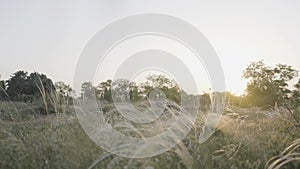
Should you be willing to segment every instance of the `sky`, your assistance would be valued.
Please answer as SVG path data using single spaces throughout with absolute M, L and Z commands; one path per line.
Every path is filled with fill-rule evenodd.
M 168 14 L 183 19 L 198 28 L 207 38 L 217 53 L 223 68 L 226 82 L 226 89 L 240 95 L 246 87 L 246 80 L 241 78 L 243 71 L 249 63 L 263 59 L 268 66 L 280 63 L 289 64 L 300 71 L 300 57 L 300 1 L 294 0 L 261 0 L 257 1 L 229 0 L 225 1 L 177 0 L 91 0 L 87 1 L 69 0 L 30 0 L 26 1 L 0 0 L 0 69 L 1 79 L 8 79 L 10 75 L 18 70 L 35 71 L 43 73 L 55 81 L 63 81 L 72 85 L 76 63 L 85 45 L 92 36 L 106 25 L 122 17 L 143 13 L 159 13 Z M 100 79 L 107 79 L 104 73 Z

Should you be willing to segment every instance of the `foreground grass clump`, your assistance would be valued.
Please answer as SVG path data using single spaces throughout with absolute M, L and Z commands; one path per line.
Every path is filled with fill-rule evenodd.
M 94 145 L 86 136 L 82 130 L 78 122 L 73 118 L 61 116 L 62 117 L 40 117 L 33 120 L 21 122 L 0 122 L 1 129 L 0 134 L 0 145 L 1 149 L 0 154 L 1 159 L 0 162 L 0 168 L 83 168 L 90 163 L 97 157 L 97 154 L 101 153 L 101 150 Z
M 272 164 L 275 168 L 278 164 L 273 162 L 277 160 L 286 161 L 281 167 L 287 169 L 300 167 L 298 160 L 286 162 L 288 157 L 299 154 L 299 146 L 293 141 L 300 137 L 299 133 L 299 129 L 294 127 L 292 119 L 284 110 L 277 111 L 271 110 L 262 110 L 258 108 L 253 108 L 243 109 L 232 107 L 224 112 L 222 119 L 218 126 L 218 129 L 209 140 L 202 144 L 199 144 L 199 137 L 205 115 L 199 116 L 194 127 L 189 134 L 178 146 L 167 152 L 151 158 L 143 159 L 131 159 L 119 157 L 111 154 L 103 150 L 90 140 L 81 127 L 77 120 L 76 115 L 71 113 L 67 114 L 41 115 L 37 112 L 34 112 L 34 105 L 17 103 L 0 103 L 1 118 L 0 123 L 0 168 L 108 168 L 116 169 L 121 168 L 164 168 L 168 169 L 179 168 L 192 168 L 218 169 L 229 168 L 236 169 L 245 168 L 260 169 L 265 168 L 272 169 Z M 286 147 L 290 146 L 293 142 L 293 146 L 284 151 Z M 109 112 L 113 107 L 107 106 Z

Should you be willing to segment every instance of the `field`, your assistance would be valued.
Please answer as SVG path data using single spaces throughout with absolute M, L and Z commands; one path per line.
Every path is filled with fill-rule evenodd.
M 77 119 L 76 114 L 71 111 L 60 114 L 44 115 L 39 115 L 36 108 L 32 105 L 23 103 L 18 103 L 0 102 L 0 127 L 0 168 L 110 168 L 114 169 L 121 168 L 145 168 L 149 169 L 154 168 L 184 168 L 233 169 L 250 168 L 254 169 L 271 167 L 276 168 L 271 163 L 281 158 L 285 159 L 280 162 L 283 162 L 294 157 L 299 159 L 299 153 L 296 157 L 300 144 L 298 140 L 293 147 L 284 152 L 285 148 L 292 144 L 295 139 L 300 138 L 299 128 L 295 127 L 293 120 L 287 111 L 283 109 L 276 110 L 272 109 L 267 110 L 263 110 L 259 108 L 251 108 L 243 109 L 235 107 L 227 107 L 224 112 L 217 130 L 208 141 L 202 144 L 198 144 L 198 138 L 201 131 L 202 116 L 198 116 L 197 121 L 187 138 L 181 141 L 178 146 L 167 152 L 151 158 L 139 159 L 131 159 L 119 157 L 111 154 L 103 150 L 90 140 L 81 127 Z M 300 163 L 296 161 L 291 161 L 281 168 L 300 168 Z M 283 156 L 287 154 L 293 156 Z

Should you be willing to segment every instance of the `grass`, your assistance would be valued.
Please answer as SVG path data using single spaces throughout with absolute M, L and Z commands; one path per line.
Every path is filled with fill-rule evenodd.
M 96 156 L 102 151 L 90 141 L 82 130 L 79 124 L 73 116 L 60 115 L 58 116 L 42 116 L 35 119 L 20 122 L 8 121 L 1 121 L 1 135 L 0 144 L 1 150 L 0 154 L 1 158 L 0 163 L 0 168 L 87 168 L 89 163 L 91 163 Z
M 291 162 L 296 161 L 300 161 L 300 152 L 296 152 L 299 151 L 300 143 L 300 139 L 296 139 L 296 140 L 292 142 L 292 144 L 287 147 L 284 151 L 279 154 L 281 155 L 276 156 L 271 158 L 266 165 L 266 168 L 269 169 L 279 169 L 283 166 Z M 294 166 L 292 167 L 299 168 L 300 168 L 300 163 L 298 162 L 299 163 L 294 163 Z
M 196 123 L 186 138 L 175 147 L 169 151 L 154 157 L 142 159 L 130 159 L 117 156 L 109 153 L 103 150 L 90 140 L 81 127 L 74 113 L 70 110 L 65 111 L 71 113 L 57 113 L 53 115 L 40 115 L 38 107 L 42 105 L 20 103 L 0 102 L 0 168 L 110 168 L 114 169 L 123 168 L 165 168 L 167 169 L 180 168 L 231 169 L 259 169 L 300 168 L 299 161 L 300 144 L 299 140 L 300 136 L 299 129 L 293 125 L 293 120 L 288 111 L 283 110 L 262 110 L 258 108 L 253 108 L 243 109 L 235 107 L 227 107 L 217 127 L 217 131 L 213 134 L 211 138 L 202 144 L 199 144 L 199 137 L 205 117 L 205 114 L 198 116 Z M 112 105 L 107 105 L 104 110 L 110 113 L 114 112 Z M 116 117 L 110 116 L 105 116 L 110 120 Z

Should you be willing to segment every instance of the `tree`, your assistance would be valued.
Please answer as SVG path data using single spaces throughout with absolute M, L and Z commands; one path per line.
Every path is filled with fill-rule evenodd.
M 296 107 L 298 108 L 300 104 L 300 78 L 297 83 L 293 86 L 296 88 L 292 91 L 291 98 L 291 103 L 290 103 L 292 107 Z
M 35 72 L 29 75 L 27 79 L 27 88 L 28 88 L 26 93 L 27 95 L 38 96 L 46 97 L 48 94 L 55 91 L 55 87 L 51 79 L 50 79 L 44 74 L 42 74 Z
M 129 87 L 130 92 L 129 90 L 129 92 L 130 100 L 134 102 L 138 101 L 142 99 L 142 92 L 140 90 L 139 86 L 134 82 L 130 82 Z
M 246 88 L 247 94 L 247 101 L 250 106 L 257 106 L 274 105 L 276 101 L 278 103 L 284 100 L 288 99 L 291 92 L 288 87 L 289 87 L 288 82 L 297 76 L 298 76 L 298 72 L 290 66 L 283 64 L 278 64 L 274 67 L 269 67 L 265 65 L 263 61 L 259 61 L 250 64 L 243 73 L 244 78 L 248 79 L 247 90 Z
M 4 80 L 1 80 L 1 74 L 0 76 L 0 100 L 5 100 L 7 96 L 5 92 L 6 90 L 6 85 Z
M 22 101 L 24 100 L 24 96 L 28 90 L 29 89 L 27 84 L 28 76 L 27 78 L 28 73 L 24 71 L 17 71 L 17 72 L 13 74 L 9 80 L 7 80 L 7 89 L 6 91 L 9 96 L 9 98 L 13 101 Z
M 114 99 L 114 101 L 129 101 L 129 100 L 134 102 L 136 101 L 140 101 L 142 98 L 142 94 L 138 85 L 134 82 L 130 82 L 129 80 L 125 79 L 118 79 L 112 83 L 111 88 L 111 92 L 112 96 Z
M 38 72 L 31 73 L 28 77 L 28 73 L 24 71 L 18 71 L 12 75 L 10 79 L 6 81 L 7 85 L 6 91 L 8 95 L 10 100 L 15 101 L 31 102 L 33 101 L 35 97 L 39 97 L 48 93 L 49 93 L 54 90 L 54 86 L 52 80 L 48 78 L 47 77 L 46 75 L 37 73 Z
M 172 79 L 165 77 L 167 76 L 161 75 L 151 75 L 146 78 L 146 82 L 141 85 L 142 91 L 143 92 L 145 96 L 149 96 L 150 92 L 154 89 L 157 89 L 162 90 L 168 99 L 173 101 L 177 103 L 180 103 L 181 99 L 181 91 L 177 83 Z
M 72 93 L 73 91 L 71 87 L 65 83 L 60 81 L 61 82 L 57 82 L 55 83 L 55 87 L 58 97 L 59 103 L 62 104 L 69 105 L 69 104 L 72 100 Z
M 92 84 L 91 82 L 84 82 L 81 87 L 81 98 L 84 100 L 94 99 L 95 97 L 95 88 Z
M 200 103 L 200 110 L 203 111 L 208 111 L 211 105 L 211 99 L 209 94 L 207 93 L 203 93 L 205 94 L 200 95 L 199 99 Z
M 122 102 L 129 101 L 130 99 L 130 81 L 126 79 L 118 79 L 112 83 L 110 89 L 111 87 L 111 92 L 113 99 L 114 102 Z
M 112 102 L 112 98 L 111 91 L 112 79 L 111 81 L 110 79 L 106 81 L 101 83 L 96 87 L 97 91 L 97 98 L 101 100 L 104 100 L 110 103 Z

